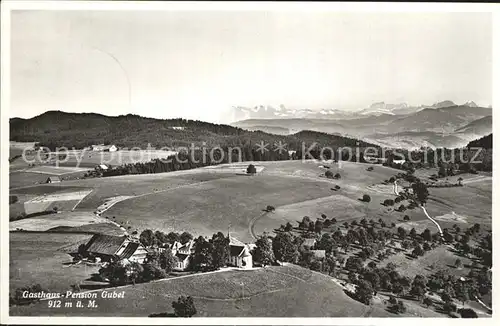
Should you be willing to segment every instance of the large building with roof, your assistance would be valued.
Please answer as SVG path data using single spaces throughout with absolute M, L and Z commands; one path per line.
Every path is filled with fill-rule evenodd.
M 249 246 L 238 240 L 232 237 L 229 237 L 230 241 L 229 246 L 229 250 L 228 265 L 234 266 L 236 267 L 245 269 L 253 267 L 253 261 Z
M 100 258 L 103 261 L 110 261 L 114 259 L 124 260 L 125 259 L 132 262 L 143 263 L 148 252 L 141 243 L 126 236 L 115 236 L 99 234 L 95 234 L 88 242 L 85 249 L 86 252 Z

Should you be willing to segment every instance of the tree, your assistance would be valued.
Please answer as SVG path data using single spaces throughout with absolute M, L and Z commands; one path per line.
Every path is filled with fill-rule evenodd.
M 166 237 L 168 242 L 172 244 L 177 241 L 178 242 L 180 242 L 180 235 L 178 233 L 174 232 L 169 232 Z
M 364 194 L 362 198 L 362 201 L 365 202 L 369 202 L 371 201 L 371 197 L 369 195 L 365 194 Z
M 154 234 L 154 236 L 158 245 L 160 245 L 164 243 L 168 242 L 168 236 L 164 233 L 160 231 L 155 231 Z M 129 225 L 129 229 L 131 228 Z
M 410 294 L 417 298 L 417 299 L 422 300 L 427 290 L 427 281 L 425 277 L 421 275 L 416 275 L 411 285 L 411 287 Z
M 257 173 L 255 166 L 253 164 L 249 164 L 247 168 L 246 173 L 249 174 L 253 175 Z
M 172 251 L 168 249 L 160 253 L 158 259 L 158 263 L 159 267 L 167 273 L 170 273 L 173 269 L 177 260 L 177 258 L 172 255 Z
M 427 241 L 432 241 L 432 235 L 430 230 L 429 229 L 425 229 L 422 233 L 421 235 L 424 240 Z
M 272 241 L 272 246 L 275 258 L 280 261 L 285 262 L 291 262 L 293 263 L 297 261 L 298 257 L 298 248 L 295 236 L 289 232 L 281 232 L 274 237 Z
M 180 241 L 183 245 L 184 244 L 192 240 L 193 238 L 193 236 L 188 232 L 183 232 L 180 236 Z
M 405 221 L 409 221 L 410 219 L 411 218 L 407 215 L 404 215 L 403 220 Z
M 448 176 L 448 175 L 447 171 L 448 172 L 445 167 L 444 165 L 441 165 L 438 172 L 438 175 L 440 178 Z
M 478 318 L 478 316 L 476 312 L 473 309 L 469 308 L 465 308 L 463 309 L 459 309 L 458 312 L 461 316 L 463 318 Z
M 356 272 L 359 272 L 363 267 L 363 263 L 361 259 L 357 257 L 353 256 L 350 256 L 346 261 L 345 267 L 348 271 L 349 270 Z
M 394 200 L 390 199 L 386 199 L 385 201 L 384 199 L 383 205 L 386 206 L 390 206 L 394 205 Z
M 291 232 L 293 229 L 293 227 L 291 223 L 290 222 L 286 222 L 288 223 L 285 225 L 284 231 L 287 232 Z
M 459 185 L 462 186 L 463 178 L 461 177 L 460 176 L 457 180 Z
M 463 267 L 463 264 L 461 260 L 460 259 L 456 259 L 455 264 L 455 268 L 460 269 Z
M 152 246 L 155 242 L 156 239 L 152 230 L 148 229 L 147 229 L 143 231 L 142 231 L 139 237 L 140 242 L 146 247 L 148 247 Z
M 334 176 L 334 179 L 340 179 L 341 177 L 340 173 L 336 173 Z
M 426 202 L 428 198 L 429 194 L 427 187 L 424 183 L 420 182 L 417 182 L 412 184 L 412 186 L 413 192 L 416 197 L 417 203 L 420 205 L 425 205 Z
M 330 179 L 333 179 L 334 175 L 332 171 L 331 170 L 327 170 L 325 173 L 325 176 Z
M 275 261 L 272 245 L 272 241 L 267 235 L 263 235 L 256 240 L 255 244 L 256 246 L 255 251 L 253 256 L 256 262 L 258 262 L 263 266 L 271 265 Z
M 273 212 L 275 209 L 275 207 L 271 205 L 267 205 L 265 211 L 268 212 Z
M 356 288 L 355 295 L 354 293 L 356 299 L 361 302 L 367 305 L 369 305 L 373 296 L 373 289 L 371 283 L 367 281 L 363 280 L 358 283 L 358 284 Z
M 310 218 L 308 216 L 304 216 L 302 220 L 299 224 L 299 226 L 301 229 L 308 230 L 309 228 L 309 226 L 311 222 Z
M 143 270 L 141 276 L 140 274 L 140 279 L 145 282 L 150 282 L 148 281 L 159 279 L 166 278 L 167 275 L 165 271 L 158 266 L 154 264 L 148 262 L 148 263 L 141 265 L 143 266 Z
M 212 261 L 212 257 L 213 245 L 211 242 L 207 241 L 201 236 L 194 240 L 194 251 L 191 262 L 191 267 L 196 271 L 206 271 L 211 270 L 213 266 Z
M 423 305 L 424 303 L 427 307 L 427 308 L 433 304 L 432 298 L 431 300 L 429 297 L 425 297 L 423 301 Z
M 177 317 L 191 317 L 197 313 L 196 307 L 195 307 L 193 299 L 191 296 L 186 297 L 184 296 L 180 296 L 177 301 L 173 301 L 172 304 L 173 309 L 174 307 L 174 312 Z
M 323 222 L 320 220 L 316 220 L 314 227 L 314 231 L 317 233 L 321 233 L 323 226 Z
M 421 246 L 419 245 L 417 245 L 412 252 L 412 255 L 416 257 L 421 256 L 422 256 L 426 253 L 425 252 Z
M 223 232 L 218 232 L 212 236 L 211 243 L 213 248 L 212 253 L 212 269 L 218 269 L 222 267 L 226 266 L 227 262 L 229 258 L 229 238 L 224 236 Z
M 413 228 L 411 229 L 409 234 L 411 238 L 415 238 L 417 233 L 416 232 L 415 228 Z
M 398 227 L 397 231 L 400 238 L 400 239 L 404 239 L 406 236 L 406 230 L 402 227 Z

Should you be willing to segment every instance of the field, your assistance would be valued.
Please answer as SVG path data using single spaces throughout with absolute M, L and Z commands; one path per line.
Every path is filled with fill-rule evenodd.
M 344 162 L 339 166 L 331 163 L 288 161 L 275 162 L 252 162 L 259 168 L 255 176 L 247 176 L 243 170 L 250 163 L 219 166 L 167 173 L 70 180 L 57 184 L 34 185 L 10 190 L 19 197 L 19 202 L 10 206 L 13 212 L 26 202 L 45 201 L 61 203 L 60 198 L 79 194 L 77 206 L 70 199 L 71 207 L 58 204 L 64 212 L 11 222 L 10 229 L 43 230 L 56 230 L 60 232 L 101 232 L 109 234 L 121 234 L 126 231 L 115 224 L 123 225 L 131 231 L 147 229 L 181 232 L 188 231 L 195 236 L 204 235 L 209 236 L 218 231 L 227 232 L 244 242 L 253 242 L 262 232 L 270 232 L 289 221 L 294 225 L 306 215 L 315 220 L 323 214 L 340 222 L 365 219 L 383 219 L 387 225 L 391 223 L 421 232 L 427 227 L 434 233 L 436 228 L 420 208 L 400 212 L 380 204 L 386 199 L 394 199 L 393 186 L 382 182 L 402 171 L 377 165 L 372 172 L 365 170 L 371 165 Z M 389 316 L 380 299 L 371 308 L 351 299 L 329 278 L 298 267 L 287 266 L 247 271 L 227 271 L 138 285 L 124 288 L 126 300 L 100 300 L 96 310 L 48 309 L 45 301 L 30 307 L 13 307 L 10 312 L 17 315 L 39 315 L 146 316 L 150 314 L 171 312 L 170 302 L 180 295 L 194 295 L 199 316 L 333 316 Z M 63 263 L 70 261 L 70 256 L 60 249 L 86 236 L 64 233 L 53 234 L 33 233 L 11 233 L 11 257 L 20 257 L 11 260 L 11 285 L 16 287 L 39 283 L 47 287 L 63 291 L 76 282 L 82 282 L 90 276 L 89 267 L 63 267 Z M 455 224 L 464 229 L 475 223 L 481 224 L 481 230 L 491 229 L 492 181 L 489 175 L 462 175 L 464 186 L 449 188 L 429 188 L 430 196 L 426 207 L 430 215 L 436 218 L 442 227 L 450 228 Z M 402 253 L 394 255 L 381 263 L 395 262 L 403 275 L 430 274 L 429 264 L 435 265 L 435 270 L 444 269 L 455 275 L 467 274 L 469 261 L 461 258 L 466 267 L 458 270 L 453 265 L 458 257 L 444 245 L 417 259 L 410 259 Z M 408 316 L 436 316 L 434 311 L 428 311 L 417 304 L 408 303 Z M 332 171 L 341 175 L 340 179 L 325 178 L 326 164 Z M 371 197 L 370 203 L 360 200 L 365 193 Z M 263 211 L 270 204 L 276 209 L 270 212 Z M 410 221 L 403 221 L 403 215 L 410 215 Z
M 455 254 L 451 251 L 449 246 L 444 246 L 444 245 L 431 251 L 418 259 L 413 259 L 408 257 L 402 252 L 385 259 L 381 265 L 385 265 L 392 262 L 398 266 L 397 271 L 402 275 L 407 276 L 413 279 L 417 274 L 427 276 L 433 274 L 439 270 L 443 270 L 448 274 L 459 276 L 467 276 L 469 269 L 467 268 L 458 269 L 454 266 L 456 259 L 460 259 L 465 266 L 471 265 L 471 260 Z M 434 265 L 434 269 L 428 269 L 430 265 Z
M 91 213 L 85 212 L 62 212 L 55 214 L 43 215 L 10 222 L 9 227 L 10 231 L 21 229 L 27 231 L 46 231 L 58 227 L 69 227 L 73 228 L 91 224 L 99 224 L 108 222 L 105 218 L 98 217 Z
M 82 234 L 36 233 L 25 233 L 11 232 L 9 253 L 11 258 L 9 268 L 10 272 L 9 287 L 11 292 L 17 288 L 38 283 L 48 290 L 56 292 L 69 290 L 71 285 L 89 278 L 92 273 L 97 272 L 97 267 L 83 265 L 67 267 L 64 263 L 72 262 L 71 256 L 67 253 L 77 248 L 78 244 L 89 240 L 92 235 Z
M 370 164 L 343 162 L 339 165 L 330 162 L 324 163 L 312 161 L 283 161 L 278 162 L 253 162 L 261 171 L 254 176 L 247 176 L 242 173 L 248 164 L 236 164 L 159 174 L 123 176 L 66 181 L 60 184 L 42 185 L 17 189 L 11 192 L 22 194 L 47 194 L 58 188 L 67 192 L 82 189 L 93 189 L 74 209 L 80 212 L 100 212 L 103 217 L 116 217 L 117 222 L 130 225 L 134 229 L 141 230 L 147 228 L 181 232 L 185 230 L 198 235 L 210 235 L 217 231 L 230 232 L 243 241 L 250 241 L 265 231 L 270 232 L 288 221 L 294 225 L 306 215 L 314 220 L 323 214 L 330 218 L 334 217 L 339 221 L 365 218 L 377 220 L 381 218 L 386 222 L 420 230 L 427 228 L 436 229 L 419 208 L 398 212 L 391 207 L 380 205 L 384 200 L 396 198 L 391 185 L 381 183 L 401 171 L 374 164 L 374 171 L 365 171 Z M 475 175 L 463 175 L 464 187 L 442 188 L 429 188 L 430 196 L 426 210 L 438 220 L 443 227 L 450 227 L 455 224 L 478 223 L 487 225 L 491 224 L 491 177 L 486 176 L 480 179 Z M 340 173 L 341 178 L 337 180 L 324 178 L 326 164 L 335 173 Z M 364 193 L 372 197 L 369 203 L 359 201 Z M 267 213 L 262 210 L 268 205 L 274 206 L 276 211 Z M 404 222 L 403 215 L 409 215 L 412 221 Z M 340 186 L 339 190 L 333 191 L 336 185 Z
M 96 309 L 83 309 L 69 308 L 53 309 L 47 308 L 47 302 L 41 302 L 31 307 L 21 307 L 11 308 L 11 315 L 117 316 L 144 317 L 154 314 L 172 312 L 171 302 L 182 294 L 194 297 L 198 317 L 363 317 L 383 317 L 394 316 L 383 309 L 367 306 L 351 299 L 329 277 L 295 266 L 284 266 L 282 267 L 269 267 L 264 269 L 244 271 L 237 270 L 198 275 L 120 288 L 117 292 L 125 291 L 125 299 L 102 299 L 98 296 Z M 287 304 L 276 304 L 283 301 Z

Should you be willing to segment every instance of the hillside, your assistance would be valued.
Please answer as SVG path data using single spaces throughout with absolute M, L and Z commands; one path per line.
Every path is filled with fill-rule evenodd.
M 467 146 L 468 147 L 479 147 L 487 149 L 492 149 L 493 143 L 493 138 L 492 134 L 490 134 L 481 138 L 470 142 Z
M 193 143 L 199 146 L 203 143 L 208 147 L 220 146 L 224 147 L 258 143 L 262 141 L 272 144 L 280 141 L 289 144 L 288 149 L 299 149 L 301 141 L 312 142 L 319 137 L 325 145 L 334 146 L 348 146 L 357 142 L 353 139 L 334 135 L 321 134 L 315 135 L 313 131 L 302 134 L 287 136 L 274 135 L 259 131 L 247 131 L 234 126 L 214 124 L 200 121 L 180 119 L 169 119 L 165 120 L 141 117 L 137 115 L 130 115 L 113 117 L 91 113 L 69 113 L 58 111 L 49 111 L 32 119 L 23 119 L 15 118 L 10 120 L 10 134 L 11 140 L 20 142 L 35 141 L 52 149 L 58 146 L 73 147 L 80 149 L 95 144 L 114 144 L 120 147 L 137 147 L 146 148 L 148 144 L 157 148 L 168 147 L 189 146 Z M 361 142 L 361 146 L 375 146 L 371 144 Z
M 491 133 L 492 129 L 492 116 L 490 115 L 473 121 L 464 126 L 457 129 L 456 128 L 456 132 L 465 134 L 469 134 L 482 136 Z
M 280 267 L 276 266 L 256 270 L 244 271 L 237 270 L 205 274 L 122 287 L 117 292 L 125 291 L 124 295 L 126 299 L 96 299 L 97 307 L 93 309 L 84 309 L 85 316 L 115 316 L 146 317 L 157 314 L 172 312 L 171 302 L 181 295 L 192 296 L 198 313 L 193 317 L 358 317 L 390 317 L 394 315 L 379 307 L 368 306 L 354 300 L 345 294 L 342 289 L 327 276 L 293 265 Z M 48 316 L 80 316 L 83 310 L 75 307 L 55 309 L 48 308 L 46 302 L 41 302 L 31 306 L 12 307 L 10 313 L 15 316 L 43 315 Z

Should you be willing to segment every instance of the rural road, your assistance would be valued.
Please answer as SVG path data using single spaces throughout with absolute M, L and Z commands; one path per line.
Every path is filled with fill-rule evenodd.
M 423 211 L 427 218 L 433 222 L 435 224 L 439 231 L 441 236 L 443 236 L 442 228 L 441 227 L 437 222 L 436 220 L 435 220 L 431 217 L 430 216 L 427 211 L 423 205 L 419 205 L 419 206 Z M 397 180 L 395 180 L 394 183 L 394 191 L 395 195 L 399 196 L 398 186 L 397 184 Z

